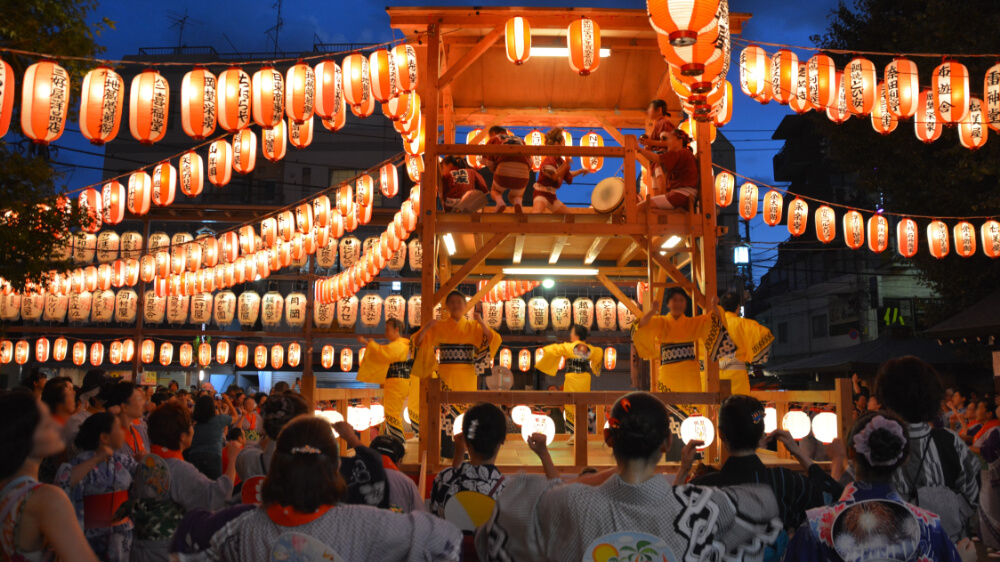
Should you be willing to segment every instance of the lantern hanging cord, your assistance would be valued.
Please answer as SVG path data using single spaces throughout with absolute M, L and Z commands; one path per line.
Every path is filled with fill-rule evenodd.
M 902 57 L 949 58 L 993 58 L 1000 59 L 1000 54 L 965 54 L 943 53 L 913 53 L 869 51 L 853 49 L 837 49 L 791 45 L 752 40 L 733 36 L 730 41 L 748 46 L 755 45 L 760 45 L 779 48 L 847 55 L 860 55 Z
M 883 211 L 879 212 L 854 206 L 824 201 L 820 199 L 808 196 L 797 194 L 783 187 L 773 186 L 743 175 L 739 174 L 720 165 L 713 163 L 713 167 L 758 186 L 763 187 L 806 200 L 815 202 L 820 204 L 847 210 L 852 210 L 887 216 L 893 216 L 905 218 L 918 218 L 934 220 L 946 220 L 994 219 L 1000 214 L 986 215 L 964 216 L 926 215 Z
M 91 62 L 101 65 L 136 65 L 153 68 L 161 66 L 183 66 L 187 67 L 206 66 L 240 66 L 269 65 L 281 63 L 318 60 L 364 51 L 371 51 L 405 42 L 408 38 L 402 38 L 366 46 L 362 49 L 351 49 L 314 55 L 280 58 L 241 61 L 237 60 L 229 61 L 190 61 L 180 62 L 170 61 L 156 62 L 132 60 L 106 59 L 66 55 L 56 55 L 3 47 L 0 47 L 0 53 L 5 53 L 36 58 L 40 60 L 69 60 Z M 418 40 L 428 32 L 424 31 L 411 36 L 410 39 Z

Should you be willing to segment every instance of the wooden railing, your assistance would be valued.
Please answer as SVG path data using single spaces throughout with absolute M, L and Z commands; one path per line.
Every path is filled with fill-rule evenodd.
M 847 436 L 854 421 L 853 408 L 853 388 L 851 379 L 835 379 L 835 390 L 823 391 L 752 391 L 751 395 L 757 398 L 764 403 L 773 403 L 776 410 L 777 423 L 780 429 L 782 419 L 789 410 L 789 404 L 832 404 L 838 420 L 838 436 L 842 438 Z M 778 458 L 790 458 L 787 451 L 779 442 L 778 449 Z
M 347 420 L 347 409 L 349 404 L 354 401 L 359 402 L 359 406 L 370 408 L 374 399 L 383 405 L 383 389 L 363 388 L 354 389 L 350 388 L 342 388 L 326 389 L 316 388 L 313 394 L 312 399 L 318 410 L 320 401 L 332 402 L 333 408 Z M 360 431 L 362 444 L 368 445 L 371 443 L 371 431 Z M 348 451 L 342 439 L 340 442 L 342 455 Z

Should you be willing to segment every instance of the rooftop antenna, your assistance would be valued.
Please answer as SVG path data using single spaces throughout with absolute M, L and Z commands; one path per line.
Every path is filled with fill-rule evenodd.
M 178 34 L 177 51 L 179 52 L 181 48 L 185 46 L 183 43 L 183 35 L 185 27 L 189 22 L 193 25 L 202 23 L 201 21 L 190 17 L 186 8 L 183 15 L 174 11 L 167 11 L 168 18 L 172 23 L 169 27 L 170 29 L 177 28 L 178 30 Z
M 226 33 L 222 33 L 222 35 L 227 42 L 233 50 L 233 52 L 238 54 L 240 52 L 227 35 Z
M 279 34 L 284 22 L 281 15 L 283 0 L 276 0 L 276 1 L 272 8 L 276 9 L 276 21 L 275 25 L 267 30 L 267 35 L 273 39 L 273 51 L 276 56 L 279 51 Z

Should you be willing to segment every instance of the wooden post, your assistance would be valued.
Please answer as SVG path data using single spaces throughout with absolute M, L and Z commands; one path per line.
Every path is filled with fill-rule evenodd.
M 635 224 L 637 217 L 637 193 L 635 188 L 636 168 L 636 156 L 638 152 L 637 138 L 633 135 L 628 135 L 624 137 L 625 143 L 624 148 L 626 149 L 623 161 L 623 171 L 625 186 L 625 198 L 624 205 L 626 221 L 631 224 Z
M 706 140 L 710 138 L 710 122 L 699 121 L 696 126 L 697 138 L 706 139 L 698 144 L 699 153 L 698 157 L 700 188 L 699 192 L 700 204 L 700 221 L 702 225 L 702 242 L 700 266 L 703 280 L 699 287 L 706 300 L 706 312 L 710 312 L 711 303 L 718 295 L 716 260 L 716 229 L 717 221 L 715 197 L 713 191 L 711 144 Z M 719 380 L 719 366 L 717 361 L 706 361 L 707 392 L 716 392 L 720 391 Z M 697 218 L 691 216 L 693 225 Z
M 835 380 L 835 391 L 836 401 L 835 405 L 838 421 L 838 437 L 845 441 L 854 423 L 853 396 L 853 384 L 851 379 L 845 378 L 839 378 Z
M 587 393 L 573 393 L 573 401 L 576 412 L 575 436 L 574 449 L 574 461 L 577 466 L 586 466 L 588 453 L 589 418 Z
M 421 412 L 422 420 L 421 424 L 420 441 L 427 444 L 426 454 L 428 461 L 428 469 L 438 473 L 441 455 L 441 412 L 442 408 L 440 379 L 434 378 L 424 379 L 426 388 L 428 415 Z
M 133 382 L 138 385 L 140 372 L 144 370 L 141 360 L 142 351 L 144 320 L 144 297 L 147 283 L 141 281 L 138 285 L 138 313 L 136 317 L 136 322 L 134 334 L 134 339 L 135 351 L 133 359 Z M 150 233 L 150 220 L 148 216 L 143 218 L 143 248 L 148 248 L 148 244 Z
M 308 279 L 306 296 L 307 300 L 306 307 L 306 322 L 304 328 L 305 334 L 304 343 L 304 362 L 300 387 L 303 395 L 314 409 L 316 402 L 316 379 L 313 366 L 313 352 L 314 348 L 313 341 L 313 333 L 315 298 L 315 256 L 309 256 Z

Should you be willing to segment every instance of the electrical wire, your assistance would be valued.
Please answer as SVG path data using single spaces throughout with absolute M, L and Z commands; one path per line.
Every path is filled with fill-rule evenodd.
M 1000 54 L 968 54 L 946 53 L 914 53 L 892 52 L 869 51 L 853 49 L 837 49 L 817 47 L 812 47 L 792 45 L 751 40 L 742 37 L 734 36 L 730 38 L 733 43 L 738 43 L 746 45 L 762 45 L 784 49 L 793 49 L 806 51 L 850 55 L 864 55 L 898 57 L 954 58 L 1000 58 Z

